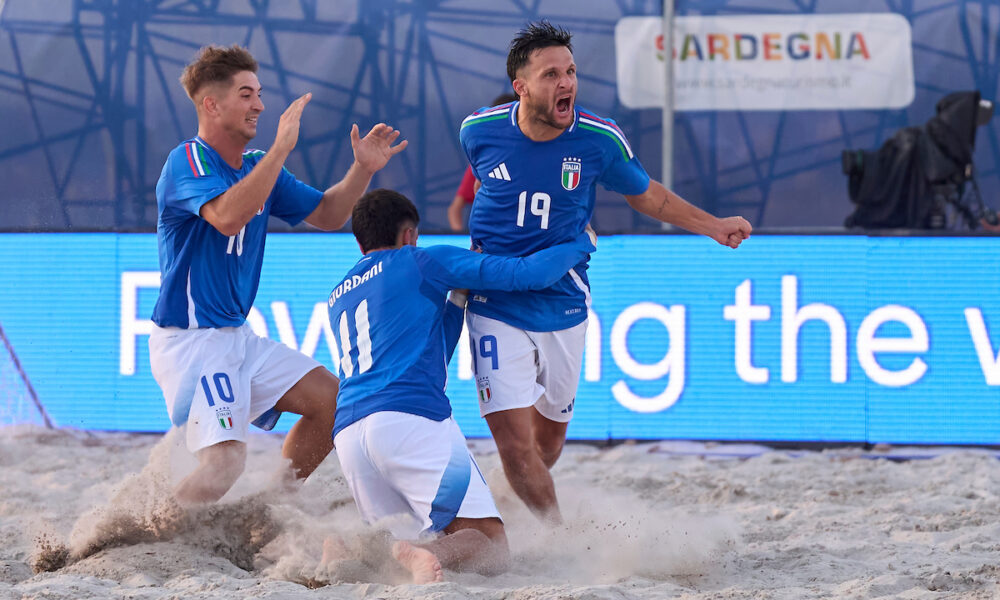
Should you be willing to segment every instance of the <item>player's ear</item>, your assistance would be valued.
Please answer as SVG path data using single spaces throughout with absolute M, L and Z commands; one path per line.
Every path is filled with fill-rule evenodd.
M 408 225 L 402 229 L 400 239 L 402 245 L 417 246 L 418 231 L 416 226 Z
M 205 94 L 201 99 L 201 107 L 205 113 L 211 115 L 217 113 L 217 103 L 216 99 L 213 95 L 209 94 Z
M 515 78 L 512 82 L 512 87 L 514 91 L 517 95 L 519 97 L 523 96 L 525 92 L 525 84 L 523 80 L 519 78 Z

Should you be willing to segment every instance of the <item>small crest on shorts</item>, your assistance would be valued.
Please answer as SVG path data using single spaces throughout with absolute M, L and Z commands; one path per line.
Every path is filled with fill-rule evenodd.
M 571 191 L 577 188 L 580 182 L 582 167 L 581 159 L 574 157 L 564 157 L 562 165 L 561 182 L 564 189 Z
M 225 407 L 216 409 L 216 417 L 221 427 L 226 430 L 229 430 L 233 428 L 233 422 L 231 410 Z
M 477 377 L 477 386 L 480 402 L 483 404 L 490 403 L 492 395 L 488 376 Z

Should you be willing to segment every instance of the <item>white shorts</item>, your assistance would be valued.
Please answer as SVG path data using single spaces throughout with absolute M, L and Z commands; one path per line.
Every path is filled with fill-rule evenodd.
M 246 323 L 238 327 L 187 329 L 154 327 L 149 339 L 151 372 L 163 391 L 172 424 L 176 426 L 187 424 L 187 446 L 191 453 L 224 441 L 245 441 L 249 424 L 269 411 L 292 386 L 308 373 L 321 365 L 313 359 L 276 341 L 257 336 Z
M 440 422 L 412 414 L 386 411 L 372 414 L 339 431 L 334 440 L 337 454 L 345 477 L 363 519 L 367 523 L 385 525 L 396 539 L 412 539 L 442 531 L 456 518 L 499 518 L 499 514 L 488 487 L 457 423 L 450 417 Z
M 535 332 L 523 330 L 494 319 L 467 312 L 467 323 L 480 409 L 482 417 L 500 411 L 534 406 L 542 416 L 553 421 L 565 423 L 571 421 L 582 363 L 587 321 L 567 329 L 550 332 Z

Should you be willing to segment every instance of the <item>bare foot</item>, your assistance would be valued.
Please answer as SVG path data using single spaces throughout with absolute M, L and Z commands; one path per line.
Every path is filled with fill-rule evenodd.
M 336 535 L 331 535 L 324 540 L 323 549 L 323 553 L 320 565 L 327 565 L 334 561 L 342 560 L 348 558 L 348 550 L 342 539 Z
M 405 541 L 397 541 L 392 548 L 392 556 L 413 575 L 413 583 L 422 584 L 444 581 L 442 567 L 436 556 L 428 550 L 413 545 Z

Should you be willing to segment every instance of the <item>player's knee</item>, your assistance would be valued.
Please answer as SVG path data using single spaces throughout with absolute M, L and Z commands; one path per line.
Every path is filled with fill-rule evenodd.
M 530 474 L 532 465 L 537 462 L 539 458 L 534 445 L 529 442 L 519 442 L 505 445 L 500 453 L 502 462 L 506 471 L 510 474 L 519 476 Z
M 496 576 L 509 570 L 511 566 L 511 557 L 503 523 L 499 518 L 471 519 L 458 519 L 445 530 L 451 538 L 461 539 L 460 545 L 474 550 L 463 560 L 459 561 L 460 570 L 470 570 L 485 576 Z
M 538 455 L 548 468 L 551 468 L 557 461 L 561 454 L 564 445 L 562 440 L 553 441 L 549 440 L 536 440 L 536 451 Z
M 508 571 L 511 567 L 512 562 L 508 542 L 502 524 L 501 524 L 498 532 L 486 531 L 489 547 L 488 558 L 484 561 L 479 571 L 480 574 L 487 576 L 494 576 L 502 574 Z
M 491 540 L 489 542 L 489 551 L 485 560 L 481 561 L 476 570 L 480 575 L 493 577 L 503 574 L 510 570 L 512 561 L 509 548 L 505 541 L 501 543 Z
M 325 369 L 316 369 L 314 379 L 308 389 L 308 395 L 304 402 L 300 402 L 300 413 L 302 417 L 316 423 L 328 425 L 332 432 L 336 405 L 336 399 L 339 387 L 339 380 L 331 373 Z

